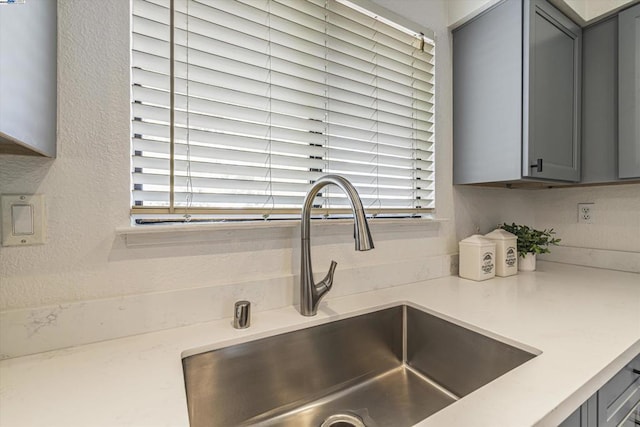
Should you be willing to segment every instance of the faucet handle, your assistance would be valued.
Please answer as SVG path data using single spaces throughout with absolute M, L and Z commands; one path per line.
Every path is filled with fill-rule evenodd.
M 333 283 L 333 279 L 335 271 L 337 264 L 338 263 L 332 260 L 329 270 L 327 274 L 323 280 L 316 284 L 316 288 L 319 294 L 322 295 L 327 292 L 331 289 Z
M 313 300 L 313 304 L 312 308 L 314 313 L 315 313 L 320 302 L 323 296 L 328 292 L 329 292 L 332 286 L 334 273 L 338 262 L 332 261 L 329 270 L 327 274 L 323 280 L 313 285 L 313 289 L 314 295 Z

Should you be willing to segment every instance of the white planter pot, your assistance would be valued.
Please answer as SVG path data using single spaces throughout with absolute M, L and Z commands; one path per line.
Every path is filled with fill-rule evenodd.
M 518 271 L 536 271 L 536 253 L 527 253 L 524 257 L 520 256 L 518 260 Z

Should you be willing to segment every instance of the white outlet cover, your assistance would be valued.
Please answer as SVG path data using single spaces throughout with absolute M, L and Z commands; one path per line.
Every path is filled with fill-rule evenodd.
M 595 221 L 595 214 L 594 210 L 595 204 L 593 203 L 578 203 L 578 224 L 593 224 Z
M 45 231 L 45 215 L 44 196 L 41 194 L 20 194 L 16 195 L 4 195 L 0 196 L 0 209 L 2 216 L 2 246 L 24 246 L 29 245 L 44 244 L 46 240 Z

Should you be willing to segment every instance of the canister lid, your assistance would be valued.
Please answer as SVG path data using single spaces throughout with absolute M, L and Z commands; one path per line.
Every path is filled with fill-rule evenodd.
M 482 235 L 477 234 L 469 237 L 460 241 L 460 244 L 478 246 L 482 246 L 493 245 L 495 248 L 495 243 L 492 241 L 482 236 Z
M 496 229 L 488 233 L 483 236 L 488 239 L 495 240 L 504 240 L 517 239 L 517 237 L 513 234 L 503 229 Z

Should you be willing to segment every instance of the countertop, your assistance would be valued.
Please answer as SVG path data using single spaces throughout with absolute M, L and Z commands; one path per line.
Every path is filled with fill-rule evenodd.
M 189 354 L 311 326 L 405 302 L 513 343 L 541 351 L 540 355 L 421 422 L 417 426 L 492 426 L 556 426 L 640 352 L 640 275 L 540 261 L 538 271 L 481 282 L 474 282 L 453 276 L 326 300 L 315 317 L 305 319 L 292 307 L 253 313 L 251 328 L 244 330 L 233 330 L 230 319 L 226 319 L 12 359 L 0 361 L 0 427 L 50 426 L 81 427 L 106 426 L 189 426 L 180 358 Z

